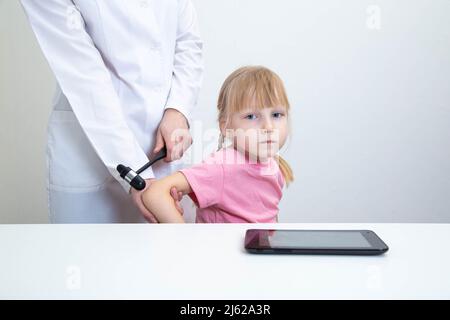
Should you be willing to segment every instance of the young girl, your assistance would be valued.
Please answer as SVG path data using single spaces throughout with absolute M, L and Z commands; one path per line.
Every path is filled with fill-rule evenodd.
M 189 195 L 197 206 L 196 222 L 209 223 L 262 223 L 277 222 L 278 204 L 281 199 L 283 186 L 293 181 L 292 171 L 286 161 L 276 154 L 285 143 L 289 129 L 288 115 L 290 107 L 282 81 L 275 73 L 265 67 L 243 67 L 232 73 L 225 81 L 221 89 L 218 101 L 218 119 L 221 131 L 219 149 L 200 164 L 180 170 L 170 176 L 154 181 L 142 195 L 144 205 L 153 213 L 159 222 L 184 222 L 170 193 L 171 187 L 176 187 L 178 191 Z M 224 147 L 225 136 L 232 142 L 230 146 Z

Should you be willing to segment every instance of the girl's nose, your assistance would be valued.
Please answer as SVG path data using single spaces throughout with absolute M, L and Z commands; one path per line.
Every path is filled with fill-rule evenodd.
M 266 119 L 263 124 L 262 129 L 265 131 L 272 131 L 273 129 L 273 124 L 271 119 Z

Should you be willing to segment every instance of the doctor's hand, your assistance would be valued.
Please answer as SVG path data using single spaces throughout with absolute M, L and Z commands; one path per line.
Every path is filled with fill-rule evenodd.
M 184 152 L 189 148 L 192 143 L 192 138 L 189 131 L 188 121 L 182 113 L 177 110 L 172 108 L 165 109 L 165 111 L 156 134 L 156 144 L 153 153 L 159 152 L 166 144 L 167 154 L 163 161 L 170 162 L 179 159 L 183 156 Z
M 130 189 L 130 193 L 133 201 L 136 206 L 137 206 L 141 213 L 144 217 L 149 223 L 158 223 L 158 222 L 154 215 L 144 206 L 141 195 L 150 185 L 154 179 L 146 179 L 146 186 L 143 190 L 139 191 L 133 188 Z M 177 210 L 178 210 L 182 216 L 184 212 L 180 204 L 180 202 L 183 196 L 182 192 L 178 192 L 174 186 L 171 190 L 171 195 L 174 199 Z

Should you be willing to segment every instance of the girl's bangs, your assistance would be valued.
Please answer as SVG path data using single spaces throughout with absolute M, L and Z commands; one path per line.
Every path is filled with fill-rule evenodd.
M 247 109 L 256 110 L 273 107 L 283 107 L 287 110 L 289 110 L 289 104 L 283 83 L 281 81 L 277 76 L 272 73 L 266 71 L 247 75 L 243 75 L 235 80 L 230 87 L 229 108 L 230 112 L 240 112 Z

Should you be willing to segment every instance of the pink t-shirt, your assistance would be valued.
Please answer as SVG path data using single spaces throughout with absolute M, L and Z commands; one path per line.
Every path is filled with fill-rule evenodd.
M 271 158 L 265 163 L 258 163 L 254 160 L 249 160 L 244 154 L 230 147 L 213 153 L 201 163 L 192 167 L 178 170 L 184 174 L 194 192 L 188 194 L 198 207 L 196 219 L 196 223 L 264 223 L 277 222 L 278 206 L 282 196 L 282 189 L 285 182 L 277 162 Z

